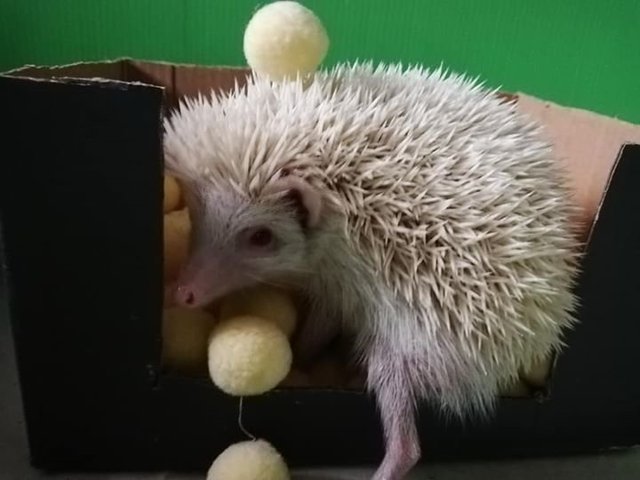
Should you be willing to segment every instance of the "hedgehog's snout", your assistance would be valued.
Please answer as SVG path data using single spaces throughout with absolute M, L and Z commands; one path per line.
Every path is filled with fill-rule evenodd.
M 177 302 L 183 306 L 190 307 L 197 303 L 196 300 L 197 300 L 196 295 L 192 289 L 186 286 L 180 285 L 176 290 L 175 297 Z

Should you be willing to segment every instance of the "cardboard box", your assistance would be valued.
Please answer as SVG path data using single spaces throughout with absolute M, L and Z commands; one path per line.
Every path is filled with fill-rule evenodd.
M 5 153 L 0 161 L 0 208 L 9 299 L 32 461 L 35 466 L 51 470 L 202 470 L 229 444 L 244 438 L 237 424 L 238 401 L 218 391 L 208 380 L 164 373 L 160 365 L 161 349 L 163 214 L 162 116 L 181 96 L 226 89 L 244 81 L 248 72 L 242 69 L 208 68 L 124 60 L 53 68 L 26 67 L 0 76 L 0 92 L 5 120 Z M 588 245 L 579 286 L 579 327 L 568 336 L 569 349 L 554 362 L 553 376 L 543 390 L 522 396 L 505 395 L 492 423 L 461 426 L 443 421 L 426 408 L 421 410 L 420 427 L 426 461 L 447 458 L 463 459 L 576 453 L 640 444 L 640 387 L 635 370 L 640 363 L 640 352 L 635 343 L 640 333 L 640 307 L 635 297 L 640 287 L 640 194 L 640 127 L 582 111 L 556 106 L 519 93 L 511 96 L 523 110 L 541 120 L 572 175 L 576 194 L 586 213 L 580 220 Z M 263 396 L 244 400 L 244 424 L 257 436 L 268 438 L 283 454 L 291 466 L 376 464 L 383 453 L 382 435 L 374 402 L 361 391 L 326 388 L 282 388 Z

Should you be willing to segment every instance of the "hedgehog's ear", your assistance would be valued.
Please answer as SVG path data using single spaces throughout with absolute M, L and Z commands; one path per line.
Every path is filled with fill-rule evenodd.
M 306 227 L 311 228 L 315 227 L 319 223 L 322 206 L 322 201 L 321 196 L 317 190 L 304 180 L 293 175 L 289 175 L 281 178 L 272 183 L 265 188 L 264 194 L 269 195 L 277 195 L 292 204 L 297 211 L 302 224 Z

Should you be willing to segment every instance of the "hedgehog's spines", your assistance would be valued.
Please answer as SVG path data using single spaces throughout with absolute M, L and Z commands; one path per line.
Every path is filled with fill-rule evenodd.
M 420 395 L 439 404 L 447 415 L 490 412 L 496 390 L 541 353 L 562 347 L 562 332 L 576 323 L 571 313 L 577 303 L 572 291 L 577 273 L 578 243 L 571 224 L 575 215 L 569 196 L 569 184 L 539 126 L 519 113 L 516 103 L 506 102 L 476 77 L 452 73 L 440 66 L 432 70 L 417 66 L 356 61 L 316 73 L 312 82 L 304 88 L 300 79 L 277 84 L 256 76 L 245 87 L 225 96 L 183 100 L 166 127 L 165 143 L 170 167 L 191 178 L 208 168 L 210 188 L 228 189 L 256 199 L 283 168 L 301 177 L 322 192 L 323 200 L 337 214 L 333 241 L 342 234 L 340 249 L 327 248 L 328 252 L 358 259 L 359 276 L 344 270 L 333 283 L 344 284 L 362 304 L 376 310 L 391 309 L 392 314 L 369 313 L 351 321 L 363 336 L 357 344 L 364 349 L 382 338 L 417 357 L 422 368 L 415 376 Z M 331 290 L 338 298 L 321 300 L 339 305 L 344 293 Z

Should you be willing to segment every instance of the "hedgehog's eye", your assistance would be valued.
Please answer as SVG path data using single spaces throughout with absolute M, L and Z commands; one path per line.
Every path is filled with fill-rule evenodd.
M 262 248 L 270 246 L 273 242 L 273 233 L 269 228 L 265 227 L 261 227 L 254 230 L 250 235 L 248 240 L 251 246 L 256 247 Z

